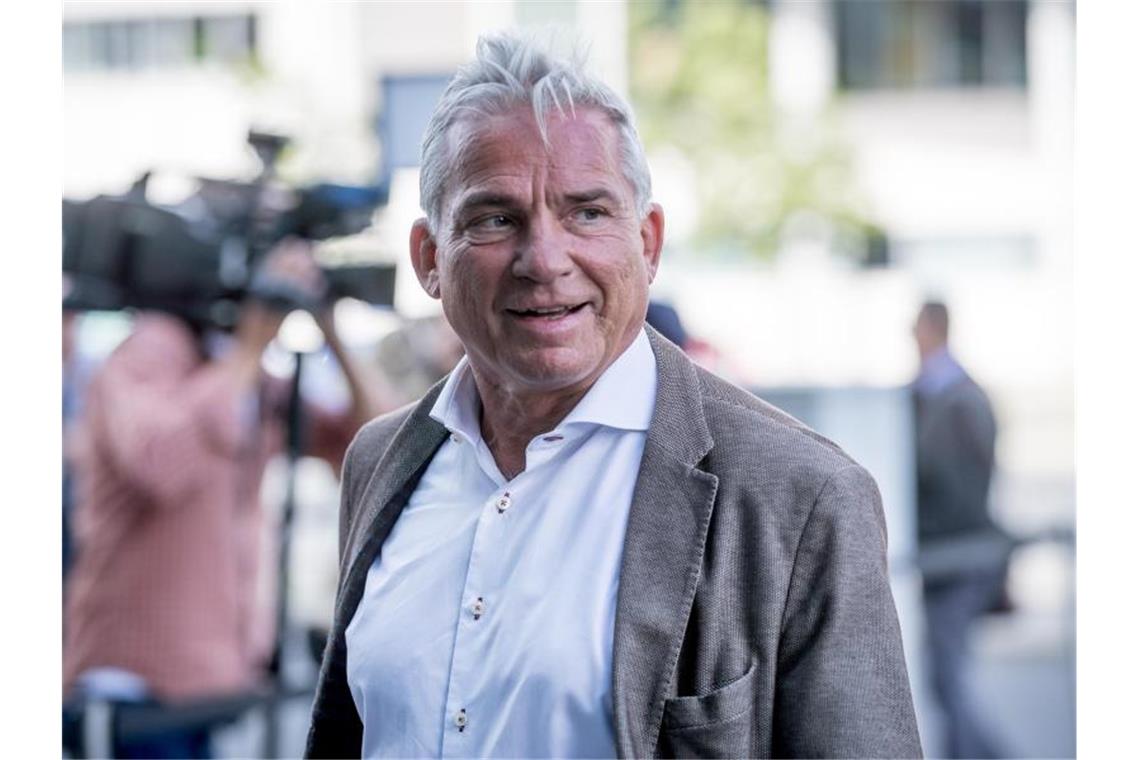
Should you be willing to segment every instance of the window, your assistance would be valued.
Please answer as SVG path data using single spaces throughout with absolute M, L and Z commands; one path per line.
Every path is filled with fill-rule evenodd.
M 837 0 L 833 3 L 838 51 L 839 80 L 841 88 L 849 90 L 990 86 L 1024 87 L 1026 82 L 1026 32 L 1027 4 L 1026 0 Z
M 386 76 L 381 81 L 383 107 L 376 125 L 382 147 L 381 184 L 389 182 L 394 169 L 419 166 L 421 141 L 431 115 L 452 74 L 412 76 Z
M 201 54 L 204 59 L 228 62 L 236 62 L 244 60 L 253 52 L 255 38 L 253 16 L 222 16 L 221 17 L 201 19 L 203 44 Z
M 63 27 L 64 71 L 124 70 L 133 71 L 192 65 L 207 61 L 230 63 L 246 61 L 256 56 L 256 17 L 252 15 L 222 15 L 211 17 L 167 18 L 66 22 Z

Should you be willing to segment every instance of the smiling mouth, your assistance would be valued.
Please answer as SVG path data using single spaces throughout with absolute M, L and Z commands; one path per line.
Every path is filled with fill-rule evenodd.
M 577 305 L 529 309 L 506 309 L 507 312 L 514 316 L 525 318 L 554 320 L 570 314 L 576 313 L 585 307 L 588 303 L 582 303 Z

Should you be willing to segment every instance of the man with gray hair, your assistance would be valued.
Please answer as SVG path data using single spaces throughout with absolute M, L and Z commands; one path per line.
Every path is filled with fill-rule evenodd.
M 426 215 L 410 231 L 411 262 L 426 293 L 442 301 L 444 313 L 465 347 L 466 358 L 418 403 L 373 421 L 358 434 L 344 466 L 339 597 L 315 700 L 307 756 L 390 756 L 916 756 L 921 753 L 885 559 L 885 526 L 873 479 L 835 445 L 758 399 L 698 368 L 643 321 L 663 242 L 664 212 L 650 200 L 649 174 L 628 105 L 607 86 L 526 42 L 505 36 L 481 39 L 475 61 L 459 70 L 441 98 L 423 141 L 421 200 Z

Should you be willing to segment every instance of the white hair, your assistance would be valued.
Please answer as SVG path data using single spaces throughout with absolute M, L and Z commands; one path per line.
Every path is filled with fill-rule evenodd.
M 574 113 L 576 107 L 599 109 L 607 115 L 617 130 L 619 138 L 619 158 L 623 173 L 632 186 L 638 214 L 648 213 L 651 194 L 651 181 L 645 154 L 635 128 L 632 110 L 627 102 L 602 81 L 586 72 L 582 57 L 578 54 L 567 60 L 557 58 L 535 41 L 508 34 L 482 35 L 477 44 L 475 60 L 460 67 L 447 86 L 431 117 L 422 143 L 420 184 L 421 204 L 427 216 L 429 229 L 438 232 L 446 179 L 452 164 L 447 137 L 450 127 L 465 116 L 473 114 L 488 116 L 501 114 L 523 105 L 531 105 L 542 140 L 547 142 L 546 115 L 549 110 Z

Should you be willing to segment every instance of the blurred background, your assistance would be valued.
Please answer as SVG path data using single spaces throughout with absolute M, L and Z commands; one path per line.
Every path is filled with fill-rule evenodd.
M 891 567 L 925 749 L 930 756 L 948 756 L 944 713 L 932 688 L 917 534 L 913 382 L 920 368 L 912 327 L 924 301 L 942 301 L 951 315 L 950 349 L 991 400 L 998 430 L 989 511 L 1011 543 L 1003 595 L 971 624 L 965 688 L 1005 757 L 1072 757 L 1075 753 L 1072 157 L 1074 6 L 1064 0 L 889 0 L 607 3 L 514 1 L 457 3 L 64 2 L 64 197 L 74 201 L 127 192 L 148 171 L 147 202 L 181 204 L 201 177 L 250 181 L 262 166 L 247 140 L 250 129 L 289 136 L 275 167 L 280 181 L 299 188 L 330 182 L 378 189 L 369 229 L 351 236 L 330 235 L 317 244 L 317 257 L 329 264 L 395 268 L 386 304 L 347 299 L 336 307 L 343 338 L 354 355 L 383 375 L 389 403 L 414 398 L 455 363 L 458 348 L 405 262 L 407 232 L 418 215 L 418 146 L 427 117 L 456 66 L 470 59 L 479 33 L 502 28 L 536 29 L 565 50 L 584 42 L 593 69 L 632 101 L 667 224 L 665 259 L 652 296 L 684 325 L 677 337 L 697 360 L 793 414 L 840 443 L 878 478 L 888 516 Z M 260 489 L 272 536 L 288 491 L 294 502 L 281 699 L 243 702 L 212 732 L 216 756 L 298 756 L 302 749 L 316 664 L 309 653 L 331 616 L 336 577 L 337 472 L 322 459 L 300 458 L 293 478 L 281 456 L 271 463 Z M 82 310 L 65 321 L 65 379 L 76 391 L 132 328 L 126 310 Z M 334 407 L 345 402 L 345 385 L 320 352 L 303 377 L 308 394 Z M 289 324 L 263 360 L 268 373 L 286 377 L 305 330 Z

